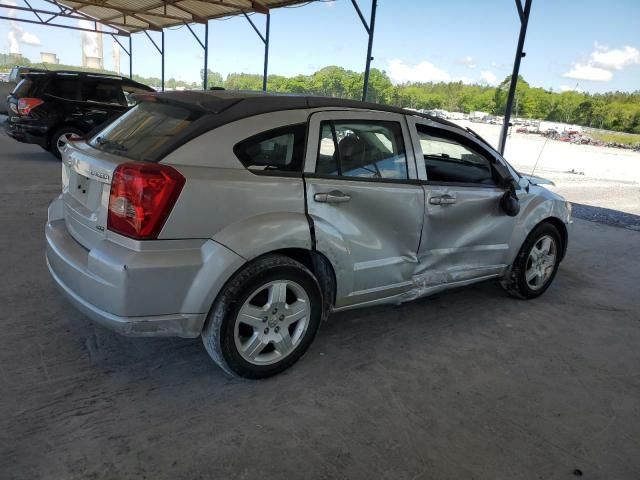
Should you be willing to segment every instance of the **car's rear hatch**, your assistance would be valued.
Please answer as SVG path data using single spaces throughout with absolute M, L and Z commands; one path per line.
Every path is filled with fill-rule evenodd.
M 109 200 L 112 180 L 116 169 L 120 164 L 127 162 L 154 162 L 160 159 L 152 153 L 165 146 L 175 136 L 184 132 L 199 114 L 186 108 L 172 105 L 143 102 L 126 113 L 86 141 L 69 142 L 63 153 L 62 182 L 64 213 L 67 227 L 71 235 L 86 248 L 90 250 L 99 242 L 105 238 L 108 225 Z
M 62 192 L 66 225 L 71 235 L 86 248 L 90 249 L 105 237 L 111 180 L 116 167 L 127 159 L 96 150 L 84 142 L 69 142 L 63 159 L 62 174 Z

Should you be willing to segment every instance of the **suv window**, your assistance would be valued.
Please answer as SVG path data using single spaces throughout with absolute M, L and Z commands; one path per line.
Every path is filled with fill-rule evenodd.
M 120 82 L 112 81 L 106 81 L 102 79 L 94 78 L 84 78 L 82 84 L 82 100 L 85 101 L 126 106 L 127 104 Z
M 29 93 L 34 85 L 34 81 L 27 77 L 20 81 L 17 85 L 13 91 L 13 95 L 19 98 L 28 96 L 31 93 Z
M 51 84 L 50 93 L 55 96 L 66 99 L 77 100 L 79 76 L 75 75 L 54 75 Z
M 321 126 L 321 132 L 319 150 L 316 168 L 316 173 L 324 175 L 337 175 L 345 177 L 381 179 L 408 179 L 407 163 L 401 127 L 398 122 L 388 121 L 376 121 L 360 120 L 358 121 L 322 121 Z
M 154 156 L 162 146 L 184 131 L 203 114 L 181 106 L 157 102 L 141 102 L 108 125 L 90 140 L 90 145 L 104 151 L 136 160 L 149 161 L 155 161 Z
M 150 88 L 146 89 L 141 88 L 136 85 L 130 84 L 124 82 L 121 84 L 125 99 L 128 106 L 132 106 L 137 104 L 137 101 L 133 97 L 133 95 L 140 94 L 147 94 L 154 91 Z
M 252 171 L 261 171 L 265 172 L 278 171 L 300 172 L 302 168 L 302 163 L 306 130 L 306 124 L 296 124 L 267 131 L 253 136 L 236 144 L 233 151 L 245 167 Z
M 464 140 L 451 133 L 437 133 L 432 129 L 417 125 L 419 139 L 426 167 L 428 181 L 462 183 L 477 183 L 489 185 L 495 184 L 490 161 L 486 156 L 475 149 Z

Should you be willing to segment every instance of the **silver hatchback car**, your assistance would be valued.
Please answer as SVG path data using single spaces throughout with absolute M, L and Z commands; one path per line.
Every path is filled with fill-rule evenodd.
M 69 143 L 62 157 L 62 193 L 49 207 L 46 229 L 48 268 L 65 297 L 95 322 L 125 335 L 201 337 L 210 356 L 228 374 L 254 378 L 268 377 L 287 368 L 300 358 L 311 343 L 321 322 L 331 312 L 386 303 L 398 304 L 450 288 L 496 278 L 510 294 L 520 298 L 536 298 L 548 288 L 567 249 L 570 203 L 519 174 L 491 147 L 475 133 L 445 121 L 396 108 L 330 98 L 218 92 L 175 92 L 140 96 L 138 105 L 88 140 Z

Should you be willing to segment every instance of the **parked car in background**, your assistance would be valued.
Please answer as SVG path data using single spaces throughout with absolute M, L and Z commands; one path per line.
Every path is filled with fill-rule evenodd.
M 6 101 L 7 98 L 26 74 L 33 71 L 44 71 L 39 69 L 34 69 L 30 67 L 21 66 L 17 66 L 12 68 L 7 77 L 0 81 L 0 114 L 8 114 L 8 105 Z
M 63 150 L 62 194 L 50 204 L 46 229 L 46 255 L 50 273 L 65 297 L 96 322 L 126 335 L 200 337 L 211 357 L 226 373 L 254 378 L 268 377 L 292 366 L 311 344 L 321 320 L 331 312 L 388 303 L 397 304 L 452 288 L 496 278 L 510 294 L 519 298 L 536 298 L 550 286 L 567 248 L 571 209 L 566 200 L 517 173 L 491 146 L 470 130 L 430 116 L 391 107 L 332 98 L 217 92 L 174 92 L 146 95 L 134 108 L 86 140 L 69 142 Z
M 95 128 L 116 118 L 133 105 L 131 94 L 154 92 L 150 87 L 119 76 L 71 71 L 52 71 L 48 72 L 27 73 L 8 98 L 9 111 L 6 127 L 8 135 L 21 142 L 37 144 L 60 158 L 61 150 L 70 137 L 83 136 Z

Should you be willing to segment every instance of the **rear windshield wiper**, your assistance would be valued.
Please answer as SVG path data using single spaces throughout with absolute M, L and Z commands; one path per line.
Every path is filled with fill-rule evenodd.
M 118 142 L 106 139 L 104 137 L 100 136 L 95 140 L 98 145 L 115 150 L 123 152 L 127 152 L 128 148 L 122 144 Z

